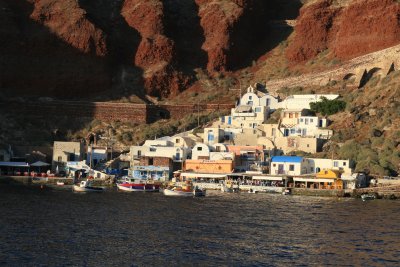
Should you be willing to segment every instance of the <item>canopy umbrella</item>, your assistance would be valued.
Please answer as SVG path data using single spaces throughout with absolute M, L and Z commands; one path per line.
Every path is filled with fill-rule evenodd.
M 50 164 L 40 161 L 38 161 L 32 164 L 29 165 L 31 166 L 38 167 L 49 166 Z
M 38 161 L 30 165 L 32 168 L 32 166 L 34 167 L 38 167 L 40 173 L 41 167 L 50 166 L 50 164 L 40 161 Z

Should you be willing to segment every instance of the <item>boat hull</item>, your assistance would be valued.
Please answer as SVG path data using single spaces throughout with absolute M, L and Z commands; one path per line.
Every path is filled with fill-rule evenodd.
M 149 184 L 117 184 L 118 191 L 119 190 L 127 192 L 158 192 L 159 190 L 159 185 Z
M 104 188 L 96 187 L 81 187 L 77 185 L 73 185 L 73 191 L 78 192 L 103 192 L 104 190 Z
M 184 191 L 168 189 L 164 189 L 163 191 L 164 195 L 169 196 L 173 196 L 190 197 L 200 197 L 205 196 L 205 191 Z

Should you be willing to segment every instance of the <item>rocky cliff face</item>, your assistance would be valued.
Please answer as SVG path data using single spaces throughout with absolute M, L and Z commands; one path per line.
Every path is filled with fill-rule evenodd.
M 252 65 L 256 60 L 287 39 L 291 32 L 290 28 L 275 27 L 287 19 L 297 19 L 294 36 L 290 40 L 286 55 L 290 64 L 301 63 L 328 49 L 336 57 L 344 60 L 400 43 L 399 20 L 399 2 L 392 0 L 365 0 L 361 1 L 337 0 L 317 0 L 305 5 L 299 14 L 299 10 L 305 0 L 184 0 L 33 0 L 0 0 L 0 38 L 7 41 L 0 44 L 1 90 L 7 93 L 67 97 L 105 95 L 115 98 L 133 94 L 141 96 L 147 95 L 167 97 L 176 95 L 195 81 L 196 68 L 207 69 L 209 74 L 238 70 Z
M 308 60 L 314 57 L 319 53 L 327 49 L 332 52 L 334 57 L 345 60 L 395 45 L 400 42 L 400 24 L 399 20 L 400 12 L 400 6 L 398 2 L 394 0 L 373 0 L 351 1 L 343 1 L 321 0 L 312 4 L 304 6 L 301 10 L 295 29 L 295 35 L 287 50 L 287 58 L 294 64 Z

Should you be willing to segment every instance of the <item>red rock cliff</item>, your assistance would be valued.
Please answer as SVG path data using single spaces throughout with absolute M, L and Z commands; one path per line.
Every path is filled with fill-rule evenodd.
M 400 42 L 400 25 L 399 21 L 400 11 L 400 4 L 395 0 L 377 0 L 347 1 L 344 6 L 337 5 L 335 1 L 329 0 L 322 0 L 302 8 L 295 29 L 295 35 L 287 50 L 287 57 L 292 64 L 306 61 L 314 57 L 324 50 L 329 49 L 335 57 L 345 60 L 392 46 Z
M 174 70 L 174 66 L 175 48 L 174 41 L 164 35 L 164 27 L 163 20 L 164 18 L 163 5 L 161 1 L 126 0 L 121 11 L 128 24 L 139 32 L 142 38 L 135 56 L 134 64 L 144 70 L 144 86 L 148 95 L 156 95 L 167 96 L 171 94 L 176 94 L 183 89 L 187 81 L 180 73 Z

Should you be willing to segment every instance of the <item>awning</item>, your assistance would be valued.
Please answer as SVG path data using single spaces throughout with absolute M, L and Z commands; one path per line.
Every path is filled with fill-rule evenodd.
M 331 183 L 335 181 L 335 179 L 326 179 L 318 178 L 320 179 L 314 178 L 293 178 L 294 182 L 298 181 L 299 182 L 326 182 Z
M 25 162 L 0 162 L 0 166 L 11 167 L 25 167 L 29 168 L 29 164 Z
M 227 175 L 225 174 L 219 174 L 201 173 L 183 173 L 185 172 L 181 173 L 181 177 L 192 178 L 217 178 L 222 179 L 227 177 Z
M 282 181 L 283 179 L 283 177 L 277 176 L 253 176 L 253 179 L 260 180 L 278 181 Z
M 50 164 L 40 161 L 38 161 L 30 165 L 31 166 L 38 167 L 49 166 Z

